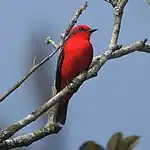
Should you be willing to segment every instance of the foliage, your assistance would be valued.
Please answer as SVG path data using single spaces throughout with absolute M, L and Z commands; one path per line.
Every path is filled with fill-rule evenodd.
M 150 5 L 150 0 L 146 0 L 149 5 Z
M 110 138 L 106 146 L 106 149 L 108 150 L 131 150 L 136 146 L 139 141 L 140 136 L 135 136 L 135 135 L 124 137 L 123 134 L 124 133 L 118 132 L 114 134 L 110 137 Z M 102 146 L 98 144 L 93 141 L 88 141 L 84 143 L 83 144 L 80 148 L 79 150 L 105 150 L 105 148 Z

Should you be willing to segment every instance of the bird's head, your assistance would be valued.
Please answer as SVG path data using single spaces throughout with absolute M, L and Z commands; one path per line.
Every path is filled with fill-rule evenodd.
M 91 34 L 97 30 L 98 29 L 91 29 L 89 26 L 85 25 L 78 25 L 74 27 L 73 27 L 69 34 L 69 37 L 75 36 L 88 38 L 89 39 Z

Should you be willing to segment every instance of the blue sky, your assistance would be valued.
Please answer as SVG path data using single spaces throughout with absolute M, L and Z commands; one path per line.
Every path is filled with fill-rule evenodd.
M 149 117 L 150 111 L 149 107 L 150 103 L 149 87 L 150 83 L 149 80 L 150 72 L 149 67 L 150 59 L 150 55 L 145 53 L 136 52 L 127 56 L 112 60 L 106 63 L 99 72 L 99 76 L 86 82 L 73 97 L 69 105 L 67 121 L 62 131 L 57 135 L 50 136 L 40 141 L 35 143 L 28 148 L 22 149 L 45 149 L 50 148 L 54 150 L 76 150 L 80 144 L 87 140 L 94 140 L 98 143 L 105 145 L 111 135 L 115 132 L 121 131 L 126 135 L 136 134 L 142 136 L 140 144 L 137 146 L 137 150 L 149 148 L 149 136 L 150 124 Z M 37 61 L 41 60 L 54 50 L 50 45 L 44 45 L 44 36 L 51 36 L 59 44 L 60 34 L 66 27 L 73 14 L 84 2 L 83 0 L 69 1 L 71 0 L 61 1 L 57 0 L 53 1 L 47 0 L 30 0 L 23 1 L 15 0 L 11 1 L 5 0 L 1 0 L 0 5 L 0 16 L 1 20 L 0 27 L 0 48 L 1 52 L 0 59 L 0 66 L 1 70 L 0 79 L 0 93 L 2 94 L 27 72 L 31 68 L 33 57 L 37 55 Z M 56 55 L 46 64 L 34 74 L 17 90 L 4 101 L 0 106 L 0 127 L 3 128 L 24 117 L 34 109 L 41 106 L 50 97 L 51 91 L 52 81 L 55 75 Z M 94 54 L 96 55 L 103 52 L 104 48 L 107 48 L 111 36 L 113 21 L 113 12 L 110 6 L 102 0 L 89 1 L 89 7 L 79 19 L 77 24 L 87 24 L 94 28 L 100 29 L 92 36 L 91 41 L 94 47 Z M 138 40 L 142 40 L 146 38 L 150 39 L 150 33 L 149 29 L 150 25 L 150 7 L 144 0 L 138 1 L 134 0 L 130 0 L 125 8 L 119 40 L 119 44 L 126 45 Z M 46 121 L 46 116 L 33 123 L 15 135 L 25 134 L 42 127 Z

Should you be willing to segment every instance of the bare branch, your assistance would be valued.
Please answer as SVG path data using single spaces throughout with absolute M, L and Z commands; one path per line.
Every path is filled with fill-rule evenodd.
M 144 44 L 146 45 L 142 48 L 144 49 L 140 49 L 137 51 L 142 52 L 150 53 L 150 44 Z
M 34 121 L 45 112 L 51 107 L 55 104 L 51 104 L 51 106 L 47 108 L 47 103 L 45 103 L 42 107 L 36 110 L 29 115 L 23 119 L 15 123 L 6 129 L 2 130 L 0 134 L 0 141 L 7 139 L 13 135 L 15 133 L 30 123 Z M 53 38 L 47 37 L 45 41 L 46 45 L 47 44 L 51 43 L 56 50 L 53 53 L 47 57 L 42 61 L 38 64 L 33 66 L 27 75 L 19 81 L 5 94 L 1 97 L 0 101 L 2 101 L 15 90 L 37 69 L 51 58 L 61 47 L 61 45 L 59 46 L 58 47 L 52 39 Z M 65 32 L 64 36 L 61 40 L 66 38 L 66 37 L 69 33 L 72 28 L 77 21 L 78 18 L 87 7 L 87 3 L 86 1 L 84 5 L 83 5 L 78 9 L 77 10 L 70 22 L 70 23 L 67 28 Z M 64 40 L 63 41 L 64 43 Z
M 119 0 L 103 0 L 111 4 L 113 8 L 114 7 L 117 5 L 117 1 Z
M 71 93 L 75 93 L 80 86 L 81 86 L 84 81 L 90 78 L 95 77 L 100 69 L 104 64 L 110 57 L 113 51 L 121 47 L 119 46 L 115 46 L 106 51 L 101 55 L 101 59 L 97 62 L 97 64 L 86 73 L 84 73 L 80 75 L 76 78 L 67 86 L 61 91 L 44 104 L 43 106 L 38 109 L 37 109 L 30 114 L 26 117 L 19 121 L 15 123 L 6 129 L 1 130 L 0 137 L 0 142 L 1 142 L 11 137 L 15 133 L 27 125 L 34 121 L 38 118 L 45 112 L 50 108 L 53 106 L 63 98 L 61 97 L 63 97 L 71 92 Z
M 21 86 L 23 82 L 27 80 L 30 75 L 32 74 L 40 67 L 45 63 L 52 57 L 54 57 L 52 56 L 56 54 L 55 53 L 59 50 L 61 46 L 57 47 L 57 49 L 49 55 L 39 63 L 36 65 L 32 66 L 32 67 L 27 74 L 13 85 L 5 94 L 0 97 L 0 102 L 1 102 L 14 91 L 18 88 L 20 87 L 20 84 Z
M 48 123 L 41 129 L 32 133 L 30 133 L 10 139 L 8 139 L 18 131 L 29 124 L 37 119 L 44 113 L 57 103 L 66 95 L 70 93 L 75 93 L 83 83 L 85 81 L 96 76 L 97 76 L 98 72 L 105 63 L 110 59 L 112 59 L 120 57 L 126 55 L 135 51 L 145 52 L 150 53 L 150 45 L 146 44 L 147 38 L 143 41 L 138 41 L 130 45 L 125 47 L 117 46 L 117 44 L 120 28 L 122 16 L 122 14 L 124 7 L 127 2 L 127 0 L 118 0 L 116 5 L 115 8 L 115 18 L 113 31 L 111 40 L 110 41 L 109 49 L 102 54 L 93 58 L 93 63 L 92 61 L 91 67 L 88 71 L 83 73 L 78 76 L 67 86 L 48 101 L 41 107 L 32 112 L 31 114 L 7 128 L 2 130 L 0 133 L 0 148 L 12 148 L 16 147 L 27 146 L 40 139 L 46 136 L 54 133 L 58 133 L 61 129 L 61 127 L 56 124 L 50 124 Z M 64 41 L 69 32 L 76 22 L 75 20 L 74 23 L 70 23 L 69 25 L 71 28 L 64 33 L 67 33 L 63 35 L 60 42 Z M 50 38 L 51 43 L 55 48 L 56 44 L 52 42 Z M 57 50 L 60 49 L 60 45 L 57 49 Z M 80 13 L 80 11 L 77 12 Z
M 51 44 L 56 50 L 58 47 L 58 46 L 51 37 L 46 37 L 45 42 L 45 44 Z
M 67 95 L 70 91 L 73 92 L 77 90 L 82 84 L 85 80 L 89 79 L 96 76 L 101 67 L 103 66 L 105 62 L 109 59 L 117 58 L 128 54 L 135 51 L 140 51 L 144 50 L 144 53 L 146 50 L 149 54 L 150 52 L 150 45 L 145 45 L 146 40 L 142 41 L 138 41 L 134 43 L 129 46 L 123 47 L 119 50 L 117 50 L 113 52 L 114 49 L 110 49 L 101 55 L 94 57 L 93 62 L 92 68 L 86 73 L 84 73 L 80 75 L 72 81 L 69 86 L 70 87 L 68 90 L 68 86 L 61 91 L 47 102 L 40 108 L 36 110 L 29 115 L 23 119 L 14 124 L 8 128 L 1 131 L 0 138 L 2 140 L 6 139 L 10 137 L 16 132 L 18 131 L 25 126 L 35 120 L 41 115 L 45 112 L 51 107 L 59 101 L 63 96 Z M 112 55 L 110 54 L 112 53 Z M 146 49 L 147 48 L 149 49 Z M 111 50 L 111 53 L 110 52 Z
M 60 47 L 59 45 L 58 47 L 55 43 L 50 37 L 46 38 L 45 43 L 51 43 L 56 50 L 53 52 L 39 63 L 38 64 L 33 66 L 27 74 L 21 79 L 14 84 L 5 94 L 0 97 L 0 102 L 1 102 L 14 91 L 21 86 L 23 82 L 27 80 L 30 75 L 32 74 L 40 67 L 50 59 L 62 46 L 64 42 L 64 40 L 69 33 L 72 28 L 77 21 L 78 18 L 87 7 L 87 2 L 85 2 L 85 4 L 78 9 L 72 19 L 67 29 L 66 30 L 64 35 L 61 41 Z
M 120 31 L 121 26 L 121 22 L 124 8 L 128 0 L 117 0 L 117 4 L 116 1 L 110 0 L 112 1 L 108 1 L 113 5 L 114 13 L 114 22 L 112 36 L 110 42 L 109 47 L 111 47 L 115 45 L 117 45 L 117 43 Z
M 121 49 L 114 51 L 109 59 L 112 59 L 119 58 L 128 54 L 132 53 L 133 52 L 137 52 L 135 51 L 150 53 L 150 46 L 149 44 L 145 44 L 147 40 L 146 38 L 144 41 L 139 41 L 135 42 L 128 46 L 122 47 Z M 102 55 L 99 55 L 94 57 L 92 62 L 90 66 L 91 69 L 97 62 L 98 61 L 101 59 Z
M 51 124 L 52 125 L 48 126 L 47 125 L 40 129 L 31 133 L 27 133 L 27 134 L 16 137 L 15 137 L 11 139 L 6 140 L 1 143 L 0 144 L 0 149 L 10 149 L 19 147 L 28 146 L 32 144 L 32 143 L 41 139 L 51 134 L 55 134 L 59 132 L 61 128 L 57 125 Z
M 36 65 L 36 60 L 37 62 L 36 57 L 36 56 L 33 58 L 32 67 Z
M 138 41 L 134 43 L 131 44 L 131 45 L 124 47 L 119 50 L 116 51 L 112 53 L 111 59 L 112 59 L 124 56 L 130 53 L 137 51 L 150 53 L 150 45 L 147 45 L 145 44 L 147 40 L 146 38 L 144 41 Z
M 144 50 L 144 53 L 146 50 L 149 54 L 150 52 L 150 45 L 145 45 L 146 40 L 142 41 L 139 41 L 134 43 L 129 46 L 123 47 L 121 48 L 120 47 L 116 46 L 106 51 L 101 55 L 94 57 L 93 62 L 92 68 L 89 69 L 88 72 L 84 73 L 81 74 L 77 77 L 66 87 L 56 95 L 43 105 L 41 108 L 37 109 L 29 115 L 23 119 L 15 123 L 6 129 L 3 129 L 0 134 L 0 139 L 1 141 L 5 140 L 4 143 L 5 143 L 6 139 L 10 138 L 12 135 L 21 129 L 25 126 L 34 121 L 50 108 L 55 104 L 61 100 L 64 96 L 71 92 L 73 93 L 77 91 L 77 89 L 81 86 L 84 81 L 94 77 L 98 75 L 97 74 L 100 69 L 105 63 L 108 60 L 114 58 L 120 57 L 135 51 L 140 51 Z M 57 124 L 53 126 L 54 128 L 54 130 L 52 131 L 56 131 L 55 127 L 56 128 L 58 129 L 58 127 Z M 116 48 L 120 48 L 120 49 L 121 50 L 115 50 L 115 48 Z M 49 134 L 55 133 L 54 132 L 49 132 Z M 50 126 L 52 126 L 52 124 L 47 124 Z M 61 128 L 59 128 L 59 130 L 57 130 L 58 133 Z M 148 48 L 148 49 L 145 48 L 149 47 Z M 43 138 L 43 136 L 40 137 Z M 69 90 L 68 88 L 69 86 Z M 52 130 L 51 128 L 50 130 Z M 24 136 L 23 138 L 25 138 Z
M 77 24 L 77 20 L 82 13 L 88 6 L 88 2 L 86 2 L 78 9 L 77 10 L 73 16 L 73 18 L 71 19 L 69 24 L 65 31 L 61 36 L 61 39 L 60 44 L 62 44 L 68 35 L 70 31 L 73 27 L 75 24 L 76 22 Z

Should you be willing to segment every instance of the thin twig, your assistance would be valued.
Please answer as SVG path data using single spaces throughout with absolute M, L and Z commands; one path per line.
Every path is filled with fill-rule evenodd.
M 111 7 L 115 7 L 117 3 L 117 0 L 103 0 L 106 1 L 108 3 L 109 3 L 113 6 Z
M 114 22 L 112 34 L 110 42 L 109 47 L 111 47 L 115 45 L 117 45 L 117 43 L 120 31 L 121 26 L 121 22 L 124 9 L 125 6 L 128 0 L 117 0 L 117 1 L 116 5 L 113 6 L 114 12 Z M 111 5 L 113 1 L 110 1 Z
M 76 22 L 77 24 L 77 20 L 82 13 L 88 6 L 88 2 L 86 2 L 78 9 L 77 10 L 73 16 L 73 17 L 70 21 L 69 25 L 68 26 L 63 34 L 61 34 L 61 39 L 60 44 L 62 44 L 68 35 L 70 31 L 73 27 L 75 24 Z
M 1 102 L 14 91 L 18 88 L 20 87 L 20 84 L 21 86 L 23 82 L 27 80 L 30 75 L 32 74 L 40 67 L 45 63 L 52 57 L 54 57 L 52 56 L 56 54 L 55 53 L 59 50 L 62 45 L 60 46 L 58 46 L 56 50 L 46 57 L 40 62 L 36 65 L 32 66 L 32 67 L 27 74 L 13 85 L 5 94 L 0 97 L 0 102 Z
M 58 46 L 51 37 L 49 37 L 49 36 L 45 38 L 45 44 L 51 44 L 56 50 L 58 47 Z
M 50 59 L 62 46 L 66 37 L 69 33 L 72 28 L 77 21 L 78 17 L 82 14 L 83 10 L 85 10 L 87 7 L 87 2 L 85 2 L 85 4 L 81 6 L 82 7 L 78 9 L 72 19 L 67 29 L 66 30 L 64 35 L 61 41 L 61 42 L 60 46 L 57 46 L 53 40 L 49 37 L 46 38 L 45 43 L 49 44 L 50 43 L 52 44 L 54 48 L 55 48 L 57 49 L 53 52 L 39 63 L 38 64 L 33 66 L 26 75 L 14 84 L 5 94 L 0 97 L 0 102 L 1 102 L 14 91 L 21 86 L 23 82 L 27 80 L 30 75 L 32 74 L 40 67 Z

